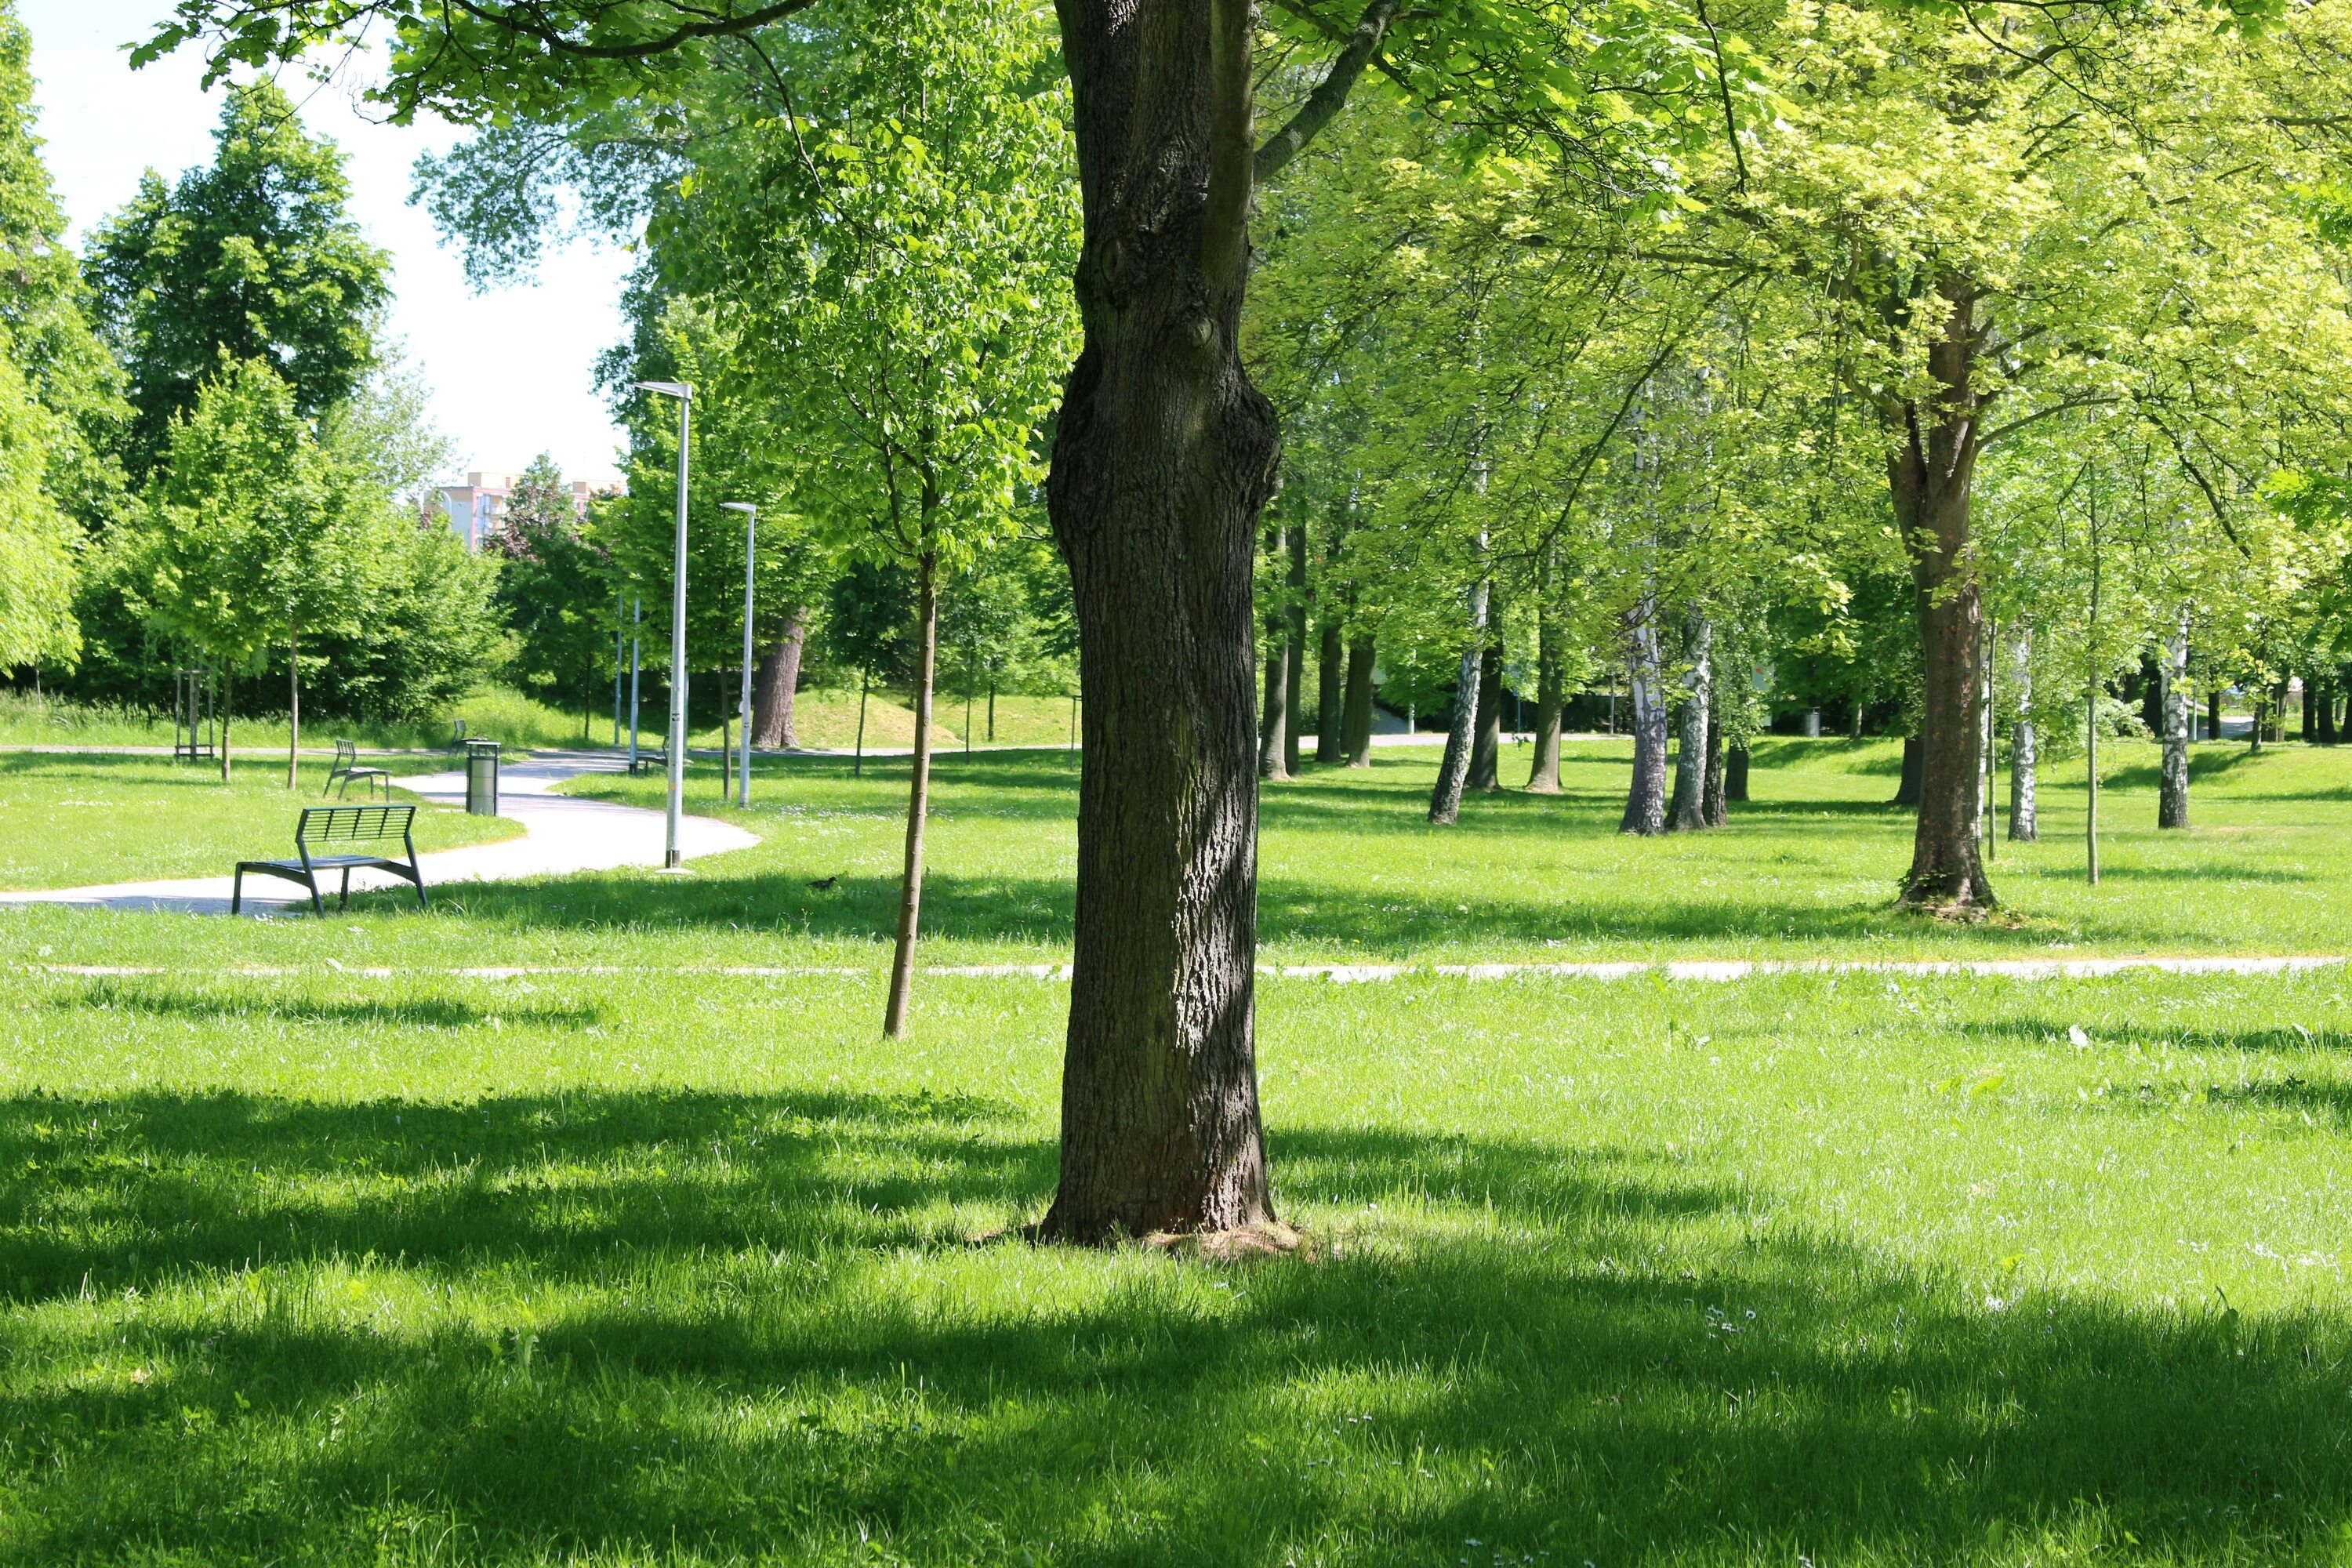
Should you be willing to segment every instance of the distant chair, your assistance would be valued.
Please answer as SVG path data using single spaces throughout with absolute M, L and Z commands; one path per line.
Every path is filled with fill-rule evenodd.
M 372 794 L 380 787 L 388 800 L 390 773 L 380 767 L 358 765 L 355 742 L 350 740 L 338 738 L 333 742 L 337 752 L 321 795 L 332 791 L 340 800 L 347 795 L 349 784 L 355 780 L 364 781 Z

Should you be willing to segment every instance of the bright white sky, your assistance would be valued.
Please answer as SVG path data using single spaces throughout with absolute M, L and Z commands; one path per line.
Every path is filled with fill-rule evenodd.
M 519 472 L 541 450 L 552 453 L 567 476 L 602 483 L 617 477 L 619 436 L 592 383 L 593 360 L 624 334 L 618 303 L 628 258 L 618 250 L 578 245 L 545 259 L 534 284 L 477 295 L 469 292 L 456 254 L 442 249 L 427 215 L 406 203 L 415 155 L 449 147 L 457 134 L 445 124 L 401 128 L 372 122 L 345 87 L 320 88 L 291 72 L 282 79 L 312 133 L 331 139 L 347 153 L 353 216 L 372 241 L 392 252 L 395 271 L 391 327 L 432 390 L 434 421 L 456 447 L 453 479 L 476 468 L 495 476 Z M 133 72 L 121 46 L 149 35 L 171 0 L 18 0 L 30 34 L 46 156 L 78 245 L 91 226 L 128 201 L 149 166 L 173 179 L 184 168 L 208 162 L 219 100 L 199 89 L 201 70 L 194 57 L 174 57 Z

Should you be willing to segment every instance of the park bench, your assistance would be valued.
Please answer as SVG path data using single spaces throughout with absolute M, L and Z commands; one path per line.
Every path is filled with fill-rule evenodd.
M 388 800 L 391 776 L 386 769 L 358 765 L 355 742 L 341 738 L 334 740 L 335 758 L 321 795 L 333 791 L 339 799 L 346 797 L 349 783 L 358 780 L 365 781 L 371 792 L 380 785 Z
M 341 908 L 348 906 L 351 872 L 360 868 L 385 870 L 415 884 L 422 908 L 428 905 L 413 838 L 414 805 L 308 806 L 301 811 L 296 836 L 295 858 L 238 862 L 233 885 L 232 914 L 241 913 L 242 879 L 249 871 L 299 883 L 307 889 L 315 912 L 323 916 L 319 873 L 341 870 Z M 377 853 L 342 852 L 313 853 L 313 846 L 388 844 L 395 839 L 402 845 L 404 859 Z
M 666 772 L 667 765 L 667 752 L 660 750 L 640 750 L 628 764 L 628 773 L 633 775 L 650 770 Z

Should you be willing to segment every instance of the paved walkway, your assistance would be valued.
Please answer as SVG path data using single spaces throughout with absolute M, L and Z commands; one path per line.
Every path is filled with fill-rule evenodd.
M 450 883 L 507 879 L 636 866 L 659 867 L 664 859 L 666 831 L 662 812 L 553 794 L 556 784 L 587 773 L 620 773 L 626 761 L 609 752 L 545 752 L 502 768 L 499 814 L 524 824 L 524 837 L 443 851 L 421 858 L 428 891 Z M 0 894 L 0 903 L 53 903 L 142 910 L 226 914 L 229 909 L 233 878 L 221 876 Z M 756 845 L 757 836 L 722 821 L 688 816 L 681 823 L 681 852 L 688 858 Z M 462 772 L 399 778 L 399 786 L 436 804 L 463 806 L 466 791 Z M 247 908 L 271 912 L 308 899 L 296 884 L 247 876 L 245 895 Z M 354 888 L 405 888 L 406 883 L 378 872 L 355 873 Z

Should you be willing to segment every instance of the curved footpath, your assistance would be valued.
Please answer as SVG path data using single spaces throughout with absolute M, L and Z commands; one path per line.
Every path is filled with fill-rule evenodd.
M 666 835 L 663 812 L 557 795 L 554 785 L 584 773 L 622 772 L 625 760 L 610 752 L 543 752 L 501 769 L 500 815 L 524 824 L 522 837 L 431 853 L 420 858 L 428 893 L 446 885 L 663 864 Z M 215 914 L 228 913 L 234 879 L 225 876 L 1 893 L 0 903 L 52 903 L 144 910 Z M 716 819 L 688 816 L 681 821 L 680 851 L 688 858 L 756 845 L 758 836 Z M 277 912 L 290 904 L 307 904 L 308 895 L 295 883 L 248 875 L 244 903 L 257 912 Z M 400 779 L 398 786 L 435 804 L 463 806 L 465 776 L 455 771 Z M 353 875 L 353 889 L 406 888 L 403 880 L 363 870 Z

